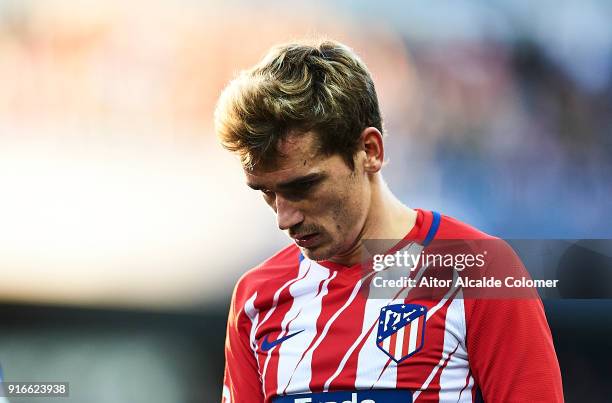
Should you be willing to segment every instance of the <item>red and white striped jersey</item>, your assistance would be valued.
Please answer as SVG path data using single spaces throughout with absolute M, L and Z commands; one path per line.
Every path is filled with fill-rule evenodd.
M 560 372 L 549 328 L 540 299 L 469 299 L 462 289 L 453 289 L 438 298 L 417 299 L 407 292 L 388 298 L 367 298 L 371 284 L 369 274 L 358 265 L 348 267 L 329 262 L 315 262 L 303 257 L 293 244 L 245 274 L 239 281 L 234 291 L 229 315 L 225 350 L 226 362 L 223 396 L 224 403 L 275 402 L 292 403 L 329 402 L 475 402 L 482 398 L 487 402 L 563 402 Z M 405 238 L 408 248 L 422 248 L 428 238 L 455 239 L 475 239 L 491 237 L 455 219 L 418 209 L 416 225 Z M 393 332 L 389 325 L 398 325 L 401 330 Z M 523 267 L 516 256 L 516 267 Z M 412 275 L 422 275 L 418 268 Z

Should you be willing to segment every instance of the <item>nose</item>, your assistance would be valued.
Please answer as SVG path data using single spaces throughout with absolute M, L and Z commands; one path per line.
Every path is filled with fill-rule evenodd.
M 275 209 L 277 216 L 277 221 L 279 229 L 283 230 L 287 230 L 292 227 L 300 223 L 304 220 L 304 216 L 298 208 L 296 208 L 295 204 L 288 200 L 277 194 L 275 201 Z

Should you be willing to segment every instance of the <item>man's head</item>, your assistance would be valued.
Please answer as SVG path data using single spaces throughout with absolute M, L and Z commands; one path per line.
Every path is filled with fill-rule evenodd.
M 365 66 L 351 50 L 336 42 L 326 41 L 316 45 L 291 44 L 274 48 L 260 63 L 250 70 L 242 72 L 224 91 L 219 101 L 215 115 L 216 130 L 224 147 L 240 156 L 249 186 L 262 191 L 266 202 L 276 211 L 279 228 L 287 231 L 308 258 L 316 260 L 330 259 L 348 252 L 359 241 L 368 216 L 370 205 L 372 176 L 380 170 L 383 158 L 382 136 L 383 128 L 376 94 L 372 80 Z

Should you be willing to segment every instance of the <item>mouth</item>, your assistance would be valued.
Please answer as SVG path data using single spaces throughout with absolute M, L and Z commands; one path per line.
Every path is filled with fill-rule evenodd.
M 296 244 L 300 247 L 304 248 L 308 248 L 312 247 L 318 242 L 320 238 L 320 234 L 318 233 L 311 233 L 313 234 L 302 235 L 294 237 L 293 238 Z

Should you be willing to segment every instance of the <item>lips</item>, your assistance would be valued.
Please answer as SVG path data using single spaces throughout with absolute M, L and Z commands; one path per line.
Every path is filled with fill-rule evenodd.
M 314 246 L 317 241 L 318 243 L 318 241 L 320 237 L 319 233 L 313 233 L 311 234 L 298 236 L 294 238 L 295 243 L 299 246 L 304 248 L 308 248 Z

